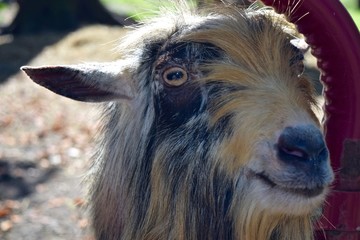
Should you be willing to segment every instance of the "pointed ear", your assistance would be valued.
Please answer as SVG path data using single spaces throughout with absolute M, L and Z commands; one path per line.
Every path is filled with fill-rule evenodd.
M 110 101 L 120 99 L 133 99 L 135 91 L 133 84 L 129 75 L 125 73 L 122 69 L 123 64 L 116 62 L 110 63 L 96 63 L 76 65 L 51 66 L 35 67 L 31 67 L 25 66 L 21 68 L 34 82 L 58 94 L 78 101 L 95 102 Z

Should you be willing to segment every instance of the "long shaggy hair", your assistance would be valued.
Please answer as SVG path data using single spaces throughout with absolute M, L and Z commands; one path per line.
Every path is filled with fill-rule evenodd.
M 312 225 L 319 212 L 333 177 L 320 125 L 312 109 L 316 104 L 311 83 L 306 77 L 302 76 L 303 60 L 302 51 L 292 44 L 291 40 L 299 36 L 291 25 L 268 9 L 241 9 L 229 6 L 218 7 L 200 12 L 189 9 L 183 1 L 175 10 L 166 10 L 157 18 L 139 26 L 126 37 L 119 47 L 125 58 L 117 63 L 35 68 L 23 68 L 33 80 L 55 92 L 74 99 L 85 101 L 112 101 L 104 106 L 104 122 L 95 163 L 90 177 L 92 182 L 91 199 L 94 226 L 97 239 L 239 239 L 244 240 L 265 239 L 312 239 Z M 63 83 L 53 83 L 52 78 L 61 78 Z

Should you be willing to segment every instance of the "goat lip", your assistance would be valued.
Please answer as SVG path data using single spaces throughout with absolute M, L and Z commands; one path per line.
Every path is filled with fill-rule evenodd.
M 267 176 L 264 172 L 258 173 L 252 170 L 250 170 L 252 176 L 253 176 L 258 179 L 265 184 L 271 187 L 272 188 L 276 188 L 280 190 L 291 194 L 298 195 L 308 198 L 316 197 L 317 196 L 324 192 L 324 187 L 318 186 L 319 187 L 309 188 L 292 188 L 281 186 L 276 183 Z

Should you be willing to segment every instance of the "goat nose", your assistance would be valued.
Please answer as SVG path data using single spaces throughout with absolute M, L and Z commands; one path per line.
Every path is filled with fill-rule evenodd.
M 319 129 L 314 126 L 310 125 L 301 125 L 303 126 L 290 127 L 286 127 L 281 134 L 278 140 L 277 147 L 278 155 L 279 159 L 287 163 L 291 164 L 295 164 L 301 162 L 305 163 L 308 162 L 318 163 L 326 161 L 328 158 L 328 151 L 324 139 L 323 135 Z

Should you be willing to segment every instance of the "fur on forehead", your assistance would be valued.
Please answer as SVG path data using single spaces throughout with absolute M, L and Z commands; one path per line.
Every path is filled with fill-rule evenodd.
M 172 7 L 164 7 L 160 9 L 159 16 L 144 22 L 132 29 L 132 32 L 122 39 L 118 49 L 122 53 L 127 56 L 139 57 L 142 53 L 141 51 L 152 44 L 166 45 L 166 43 L 189 42 L 209 43 L 214 45 L 225 51 L 228 56 L 232 57 L 237 61 L 255 63 L 258 67 L 260 57 L 257 53 L 264 53 L 264 48 L 269 50 L 264 62 L 270 58 L 276 59 L 276 54 L 285 60 L 282 50 L 284 44 L 290 47 L 292 39 L 300 37 L 295 28 L 291 23 L 287 22 L 285 18 L 268 8 L 257 8 L 253 7 L 241 9 L 235 6 L 230 5 L 214 6 L 210 8 L 199 10 L 183 1 L 175 1 Z M 246 59 L 249 50 L 255 50 L 252 59 Z M 275 53 L 270 51 L 278 48 L 279 52 L 272 56 Z M 238 59 L 242 54 L 246 58 Z M 283 63 L 278 63 L 279 67 L 283 66 Z

